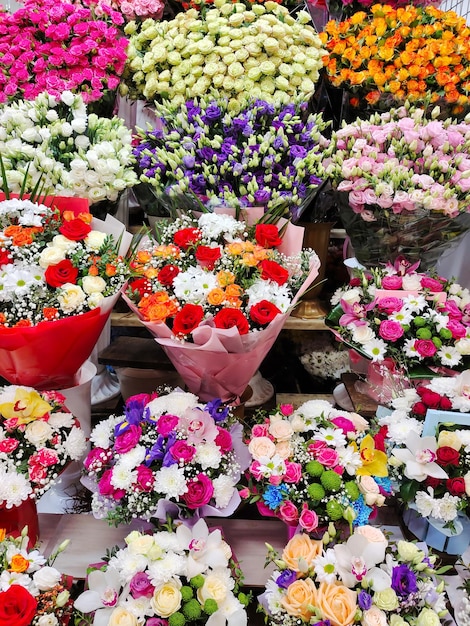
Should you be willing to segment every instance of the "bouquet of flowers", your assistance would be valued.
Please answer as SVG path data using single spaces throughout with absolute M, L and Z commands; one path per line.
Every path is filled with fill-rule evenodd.
M 251 430 L 248 447 L 253 459 L 247 473 L 249 487 L 242 491 L 242 495 L 256 503 L 262 514 L 278 517 L 290 525 L 298 525 L 307 532 L 322 533 L 329 522 L 346 521 L 355 526 L 367 524 L 376 507 L 384 504 L 386 496 L 391 494 L 391 490 L 382 435 L 374 437 L 366 431 L 367 422 L 357 414 L 334 409 L 330 402 L 320 401 L 307 401 L 296 410 L 290 405 L 282 405 L 272 414 L 265 415 L 260 411 L 260 420 Z
M 233 557 L 230 547 L 223 539 L 219 529 L 210 530 L 201 518 L 191 530 L 186 525 L 170 526 L 152 534 L 145 534 L 135 531 L 126 536 L 124 548 L 115 547 L 101 569 L 93 569 L 87 577 L 88 589 L 75 600 L 74 607 L 85 617 L 94 617 L 94 623 L 106 626 L 119 623 L 140 624 L 144 626 L 194 624 L 198 626 L 214 626 L 224 624 L 246 626 L 247 618 L 245 607 L 249 598 L 239 590 L 244 578 Z M 110 590 L 109 594 L 103 595 L 103 589 Z
M 416 272 L 418 263 L 411 265 L 399 257 L 393 265 L 369 270 L 358 270 L 349 285 L 336 291 L 331 303 L 336 306 L 327 318 L 327 323 L 339 339 L 367 358 L 379 365 L 391 360 L 389 370 L 401 369 L 400 377 L 414 375 L 425 378 L 442 372 L 442 368 L 464 368 L 470 353 L 470 319 L 469 315 L 470 293 L 455 282 L 427 273 Z
M 69 462 L 82 459 L 86 449 L 86 440 L 78 421 L 64 405 L 65 397 L 56 391 L 39 392 L 29 387 L 13 385 L 0 388 L 0 506 L 9 509 L 19 505 L 28 498 L 38 498 L 52 486 L 54 480 Z
M 77 196 L 88 199 L 92 205 L 106 199 L 112 201 L 117 200 L 120 193 L 138 181 L 133 169 L 132 149 L 131 145 L 132 135 L 122 119 L 115 117 L 110 120 L 88 112 L 82 96 L 74 95 L 69 91 L 64 91 L 56 98 L 43 93 L 31 101 L 23 100 L 0 106 L 0 149 L 9 191 L 13 193 L 29 192 L 40 186 L 42 192 L 62 196 Z
M 339 193 L 340 218 L 349 236 L 356 256 L 360 263 L 369 267 L 402 255 L 411 260 L 421 260 L 421 268 L 435 264 L 443 250 L 454 244 L 469 227 L 470 186 L 466 174 L 470 161 L 469 123 L 447 119 L 443 121 L 425 117 L 422 109 L 402 108 L 371 117 L 367 122 L 359 119 L 335 132 L 325 155 L 324 166 L 333 186 Z
M 137 252 L 131 264 L 137 276 L 129 282 L 126 300 L 168 355 L 190 390 L 204 400 L 219 396 L 224 402 L 242 395 L 249 381 L 270 349 L 283 325 L 289 310 L 318 273 L 318 256 L 311 250 L 301 250 L 302 229 L 289 224 L 283 239 L 276 224 L 260 223 L 251 227 L 229 215 L 214 213 L 204 213 L 197 219 L 187 215 L 177 219 L 162 229 L 159 243 L 150 242 Z M 300 243 L 288 239 L 300 233 Z M 278 249 L 287 251 L 287 255 L 280 253 Z
M 1 37 L 0 52 L 2 59 L 0 74 L 0 102 L 22 99 L 32 100 L 44 91 L 58 99 L 64 90 L 81 94 L 85 102 L 94 102 L 106 97 L 109 91 L 116 92 L 125 65 L 128 40 L 122 34 L 119 28 L 124 22 L 122 15 L 105 5 L 100 16 L 95 15 L 91 9 L 83 4 L 70 2 L 66 0 L 25 0 L 23 6 L 11 14 L 2 10 L 0 14 L 0 31 Z
M 138 132 L 138 142 L 133 151 L 141 181 L 148 183 L 155 189 L 155 195 L 163 203 L 172 198 L 181 206 L 180 198 L 184 194 L 191 207 L 196 208 L 194 194 L 203 201 L 231 207 L 260 206 L 269 211 L 280 203 L 289 207 L 295 222 L 300 215 L 301 211 L 321 182 L 322 169 L 320 163 L 327 140 L 320 133 L 327 127 L 320 115 L 307 115 L 305 106 L 292 104 L 276 107 L 263 100 L 253 100 L 238 113 L 227 111 L 226 103 L 209 98 L 200 98 L 187 101 L 178 110 L 176 115 L 165 106 L 155 105 L 160 125 L 155 129 Z
M 165 520 L 169 513 L 172 517 L 191 518 L 198 516 L 227 516 L 232 514 L 241 502 L 237 487 L 242 472 L 248 467 L 250 456 L 242 440 L 242 426 L 235 419 L 228 408 L 222 406 L 219 399 L 202 404 L 195 395 L 174 390 L 166 395 L 150 396 L 143 394 L 127 399 L 124 416 L 113 416 L 99 423 L 93 430 L 90 437 L 92 448 L 84 462 L 86 473 L 82 481 L 92 492 L 92 511 L 96 517 L 105 517 L 111 524 L 129 523 L 132 519 Z
M 353 110 L 358 112 L 373 108 L 385 111 L 407 100 L 419 106 L 440 105 L 450 116 L 460 115 L 467 110 L 470 102 L 468 92 L 468 72 L 470 55 L 468 29 L 465 18 L 459 16 L 453 11 L 442 11 L 432 5 L 395 7 L 391 4 L 373 4 L 368 11 L 356 12 L 343 22 L 329 21 L 320 37 L 329 54 L 324 59 L 327 79 L 332 86 L 345 89 L 351 94 L 350 100 Z
M 302 624 L 329 623 L 335 626 L 345 625 L 398 624 L 439 624 L 449 617 L 446 607 L 445 584 L 443 580 L 438 583 L 438 577 L 446 568 L 435 569 L 436 556 L 428 553 L 426 546 L 406 541 L 390 542 L 379 528 L 370 526 L 357 527 L 345 543 L 339 543 L 325 550 L 321 542 L 314 542 L 302 534 L 294 536 L 285 547 L 280 559 L 271 548 L 267 558 L 278 566 L 266 586 L 266 591 L 258 598 L 270 625 L 295 626 Z
M 18 626 L 68 626 L 72 615 L 73 603 L 70 597 L 72 579 L 61 574 L 53 565 L 57 556 L 67 548 L 68 540 L 59 545 L 52 555 L 46 559 L 39 550 L 28 548 L 27 528 L 15 539 L 0 532 L 0 623 Z
M 109 216 L 105 223 L 79 208 L 75 212 L 67 209 L 70 201 L 66 198 L 58 199 L 42 198 L 48 205 L 25 199 L 13 198 L 0 202 L 0 375 L 8 381 L 44 389 L 64 388 L 73 384 L 74 376 L 90 354 L 129 275 L 128 266 L 124 260 L 131 237 L 120 222 Z M 70 209 L 76 206 L 71 198 Z
M 228 108 L 239 110 L 246 100 L 247 96 L 287 104 L 294 100 L 307 101 L 314 91 L 325 51 L 315 30 L 309 25 L 310 17 L 306 11 L 299 11 L 295 18 L 289 15 L 288 9 L 270 1 L 247 8 L 243 3 L 233 3 L 229 0 L 215 0 L 215 4 L 199 14 L 194 8 L 177 14 L 173 20 L 157 22 L 148 20 L 141 24 L 133 22 L 126 25 L 125 32 L 129 37 L 128 58 L 120 92 L 135 99 L 144 99 L 150 102 L 168 100 L 176 107 L 187 100 L 211 92 L 216 98 L 228 100 Z

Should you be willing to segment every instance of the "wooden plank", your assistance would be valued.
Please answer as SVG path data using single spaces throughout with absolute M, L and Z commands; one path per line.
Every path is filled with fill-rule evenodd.
M 378 405 L 371 397 L 358 391 L 355 385 L 360 379 L 355 373 L 346 373 L 341 376 L 343 384 L 344 384 L 352 403 L 355 411 L 365 417 L 373 417 L 375 416 Z
M 130 336 L 120 336 L 110 343 L 98 356 L 98 362 L 102 364 L 118 367 L 123 367 L 147 369 L 159 369 L 163 370 L 174 371 L 174 367 L 171 362 L 162 349 L 153 338 L 145 338 Z
M 308 401 L 315 400 L 324 400 L 329 402 L 334 405 L 335 401 L 332 394 L 298 394 L 284 393 L 276 394 L 276 404 L 292 404 L 296 408 Z

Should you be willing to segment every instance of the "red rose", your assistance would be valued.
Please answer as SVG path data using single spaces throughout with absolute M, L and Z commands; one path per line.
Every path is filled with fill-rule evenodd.
M 197 248 L 196 253 L 196 258 L 199 263 L 201 267 L 211 270 L 213 269 L 217 260 L 221 258 L 221 252 L 218 246 L 214 247 L 206 246 L 202 245 Z
M 460 453 L 452 447 L 447 446 L 443 446 L 438 448 L 436 452 L 437 458 L 437 463 L 444 467 L 452 465 L 453 466 L 458 466 L 460 458 Z
M 240 335 L 247 334 L 249 331 L 249 324 L 247 319 L 239 309 L 231 308 L 224 308 L 217 313 L 214 317 L 214 323 L 216 328 L 227 329 L 234 327 L 237 327 Z
M 427 406 L 422 402 L 417 402 L 413 405 L 412 410 L 414 414 L 421 416 L 425 416 L 427 412 Z
M 277 247 L 282 244 L 282 239 L 280 238 L 278 228 L 273 224 L 257 224 L 255 231 L 255 236 L 257 243 L 265 248 L 272 248 Z
M 141 278 L 134 280 L 130 283 L 129 288 L 129 292 L 137 292 L 141 300 L 145 294 L 150 294 L 152 291 L 151 282 L 146 278 Z
M 163 267 L 158 273 L 157 277 L 160 284 L 167 287 L 173 285 L 174 278 L 180 273 L 180 269 L 174 265 L 170 264 Z
M 428 389 L 424 388 L 420 394 L 422 401 L 428 408 L 435 409 L 439 407 L 441 399 L 441 395 Z
M 12 256 L 10 252 L 6 250 L 0 250 L 0 267 L 12 263 Z
M 54 265 L 50 265 L 45 272 L 45 279 L 48 285 L 56 288 L 68 283 L 76 284 L 78 273 L 78 268 L 75 267 L 69 259 L 65 259 Z
M 204 317 L 204 311 L 201 305 L 187 304 L 175 315 L 173 323 L 173 333 L 176 335 L 187 335 L 198 326 Z
M 429 476 L 428 476 L 425 481 L 425 485 L 428 487 L 433 487 L 431 488 L 435 489 L 442 483 L 442 479 L 437 478 Z
M 37 605 L 37 601 L 27 589 L 17 583 L 9 587 L 6 591 L 0 592 L 0 626 L 29 626 L 36 613 Z
M 173 240 L 176 245 L 185 250 L 191 246 L 193 246 L 200 240 L 201 236 L 201 231 L 196 228 L 185 228 L 176 232 L 173 237 Z
M 443 410 L 448 410 L 452 409 L 452 401 L 448 398 L 444 396 L 443 396 L 440 401 L 440 408 Z
M 286 283 L 289 277 L 289 274 L 287 270 L 274 261 L 264 260 L 259 263 L 258 267 L 261 271 L 261 278 L 264 280 L 271 280 L 275 282 L 280 285 L 282 285 Z
M 349 284 L 352 287 L 356 287 L 361 285 L 361 279 L 358 277 L 354 277 L 350 279 Z
M 465 481 L 463 477 L 457 477 L 451 478 L 446 480 L 446 486 L 451 495 L 460 497 L 466 493 Z
M 74 241 L 79 241 L 85 239 L 92 229 L 91 229 L 90 225 L 85 223 L 82 219 L 77 218 L 72 220 L 64 222 L 59 228 L 59 232 L 67 238 Z
M 261 300 L 260 302 L 252 306 L 250 310 L 250 318 L 257 324 L 264 326 L 268 325 L 277 315 L 282 313 L 278 307 L 272 303 L 266 300 Z
M 388 432 L 388 427 L 386 426 L 382 426 L 379 430 L 374 436 L 373 439 L 374 437 L 375 448 L 380 451 L 385 452 L 385 439 L 387 438 Z

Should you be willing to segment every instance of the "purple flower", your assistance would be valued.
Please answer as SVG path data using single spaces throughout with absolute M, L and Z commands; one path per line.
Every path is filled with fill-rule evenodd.
M 218 423 L 224 421 L 227 417 L 229 413 L 229 407 L 223 404 L 221 398 L 209 401 L 203 409 L 208 412 L 217 424 Z
M 280 574 L 275 581 L 278 586 L 282 588 L 287 589 L 297 578 L 297 574 L 295 571 L 288 569 L 284 569 Z
M 401 565 L 394 567 L 392 571 L 392 578 L 391 587 L 399 596 L 404 597 L 416 592 L 418 590 L 416 577 L 413 571 L 405 564 L 401 564 Z
M 367 610 L 371 608 L 372 604 L 372 598 L 370 594 L 363 590 L 361 590 L 358 595 L 358 604 L 361 610 Z
M 290 149 L 290 153 L 293 158 L 305 158 L 307 154 L 307 152 L 305 148 L 299 145 L 292 145 Z
M 196 151 L 198 155 L 201 159 L 202 159 L 206 161 L 212 161 L 212 157 L 214 156 L 215 152 L 211 147 L 207 146 L 206 146 Z
M 185 155 L 183 158 L 183 164 L 185 168 L 189 169 L 193 169 L 196 161 L 194 156 L 192 155 Z
M 146 626 L 168 626 L 168 620 L 161 618 L 149 618 L 146 622 Z
M 273 104 L 271 104 L 263 100 L 256 100 L 254 104 L 254 108 L 258 110 L 258 114 L 265 115 L 273 115 L 275 110 Z
M 215 102 L 211 102 L 205 109 L 205 113 L 202 117 L 204 123 L 210 124 L 217 120 L 221 117 L 221 111 Z
M 155 588 L 146 572 L 136 572 L 132 578 L 130 582 L 130 591 L 132 596 L 136 599 L 142 597 L 151 597 L 153 594 Z
M 327 620 L 322 620 L 314 623 L 313 626 L 331 626 L 331 624 L 330 620 L 326 619 Z M 148 625 L 148 622 L 147 623 Z
M 273 144 L 273 148 L 277 150 L 278 150 L 284 146 L 284 140 L 282 137 L 278 136 L 274 139 Z
M 255 203 L 260 205 L 264 205 L 268 203 L 270 199 L 271 195 L 267 190 L 260 189 L 255 192 L 254 197 Z

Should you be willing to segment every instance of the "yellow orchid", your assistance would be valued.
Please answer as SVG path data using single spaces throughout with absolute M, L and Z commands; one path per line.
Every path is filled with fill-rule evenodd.
M 363 464 L 362 467 L 358 468 L 356 474 L 359 476 L 371 475 L 379 477 L 384 477 L 388 476 L 387 461 L 387 455 L 383 452 L 375 448 L 375 443 L 373 437 L 370 435 L 366 435 L 361 442 L 359 452 Z
M 38 392 L 34 390 L 30 390 L 23 388 L 16 389 L 14 400 L 9 402 L 0 403 L 0 414 L 6 419 L 17 419 L 19 424 L 27 424 L 42 417 L 52 410 L 52 406 L 43 399 Z

